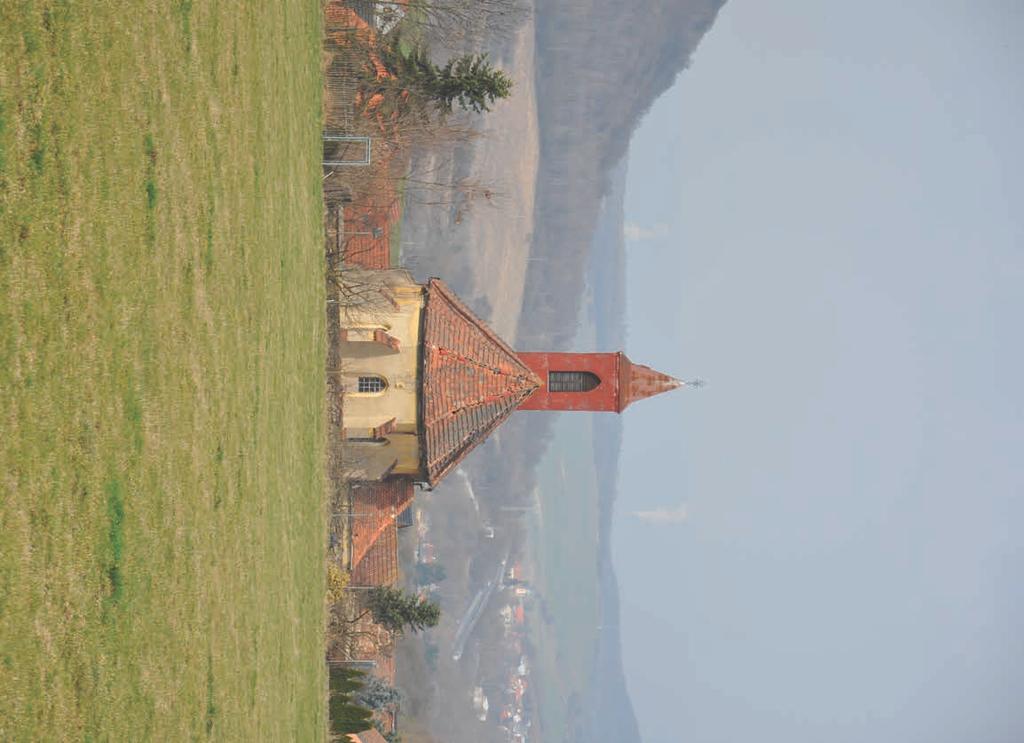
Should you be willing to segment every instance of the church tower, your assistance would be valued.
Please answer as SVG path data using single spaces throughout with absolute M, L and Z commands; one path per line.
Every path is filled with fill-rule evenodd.
M 590 411 L 621 412 L 633 402 L 682 386 L 686 383 L 642 365 L 635 364 L 623 353 L 541 353 L 521 352 L 516 354 L 541 381 L 541 386 L 518 406 L 518 410 Z
M 689 384 L 632 361 L 623 353 L 517 353 L 488 327 L 438 278 L 419 285 L 407 271 L 392 269 L 358 277 L 366 283 L 365 296 L 377 301 L 338 309 L 344 366 L 338 371 L 343 387 L 343 457 L 353 480 L 377 481 L 396 476 L 433 487 L 517 410 L 621 412 L 633 402 Z

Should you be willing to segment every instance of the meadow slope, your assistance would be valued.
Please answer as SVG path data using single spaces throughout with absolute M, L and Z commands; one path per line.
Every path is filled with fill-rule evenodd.
M 320 5 L 313 1 L 137 3 L 94 1 L 0 3 L 0 668 L 0 740 L 159 740 L 197 739 L 322 740 L 324 736 L 324 290 L 320 179 Z

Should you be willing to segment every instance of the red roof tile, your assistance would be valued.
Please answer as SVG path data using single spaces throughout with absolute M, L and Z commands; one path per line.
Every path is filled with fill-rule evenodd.
M 371 269 L 386 269 L 391 267 L 390 241 L 392 231 L 401 219 L 402 205 L 400 196 L 392 186 L 378 188 L 371 194 L 360 197 L 360 203 L 347 206 L 344 219 L 344 261 L 349 264 Z M 388 162 L 377 162 L 372 166 L 382 174 L 387 174 Z
M 371 729 L 358 733 L 352 733 L 348 734 L 348 738 L 351 743 L 387 743 L 385 738 L 375 729 Z
M 399 578 L 399 571 L 397 525 L 392 520 L 381 532 L 365 554 L 353 567 L 350 584 L 354 586 L 387 586 L 395 584 Z
M 354 584 L 359 566 L 364 562 L 382 536 L 389 530 L 394 531 L 397 516 L 411 504 L 414 496 L 414 489 L 412 481 L 406 478 L 393 477 L 378 483 L 362 483 L 354 485 L 352 489 L 351 546 L 351 562 Z M 382 555 L 375 555 L 376 564 L 380 562 Z
M 395 685 L 396 675 L 396 668 L 393 644 L 381 649 L 376 658 L 376 666 L 371 673 L 376 676 L 385 681 L 391 685 Z
M 422 401 L 421 405 L 424 465 L 428 482 L 433 485 L 442 478 L 514 411 L 519 404 L 541 385 L 540 380 L 518 357 L 514 351 L 469 310 L 441 280 L 432 279 L 428 282 L 423 317 Z

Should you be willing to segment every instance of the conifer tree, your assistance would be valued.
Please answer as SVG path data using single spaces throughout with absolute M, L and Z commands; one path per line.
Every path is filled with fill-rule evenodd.
M 367 600 L 367 611 L 372 614 L 374 622 L 394 632 L 401 632 L 407 629 L 417 632 L 437 625 L 440 619 L 440 608 L 435 604 L 413 595 L 409 595 L 400 590 L 387 587 L 378 587 L 370 591 Z
M 490 64 L 486 54 L 467 54 L 452 58 L 443 67 L 439 67 L 430 61 L 424 49 L 416 48 L 407 56 L 402 56 L 396 41 L 389 56 L 389 65 L 399 84 L 407 88 L 412 93 L 433 104 L 443 113 L 451 113 L 456 102 L 464 110 L 478 112 L 488 111 L 495 100 L 507 98 L 511 95 L 513 83 L 506 73 Z
M 376 676 L 368 676 L 360 688 L 353 693 L 352 698 L 354 703 L 373 710 L 380 710 L 400 703 L 402 699 L 401 693 L 397 689 Z

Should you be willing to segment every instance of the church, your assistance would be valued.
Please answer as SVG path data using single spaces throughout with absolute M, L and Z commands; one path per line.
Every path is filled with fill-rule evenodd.
M 343 451 L 352 480 L 377 482 L 394 477 L 432 489 L 515 411 L 600 411 L 620 413 L 633 402 L 685 385 L 682 381 L 630 361 L 624 353 L 517 352 L 507 345 L 438 278 L 419 285 L 404 269 L 385 269 L 360 274 L 358 290 L 350 293 L 360 300 L 347 302 L 341 309 L 342 370 L 344 434 Z

